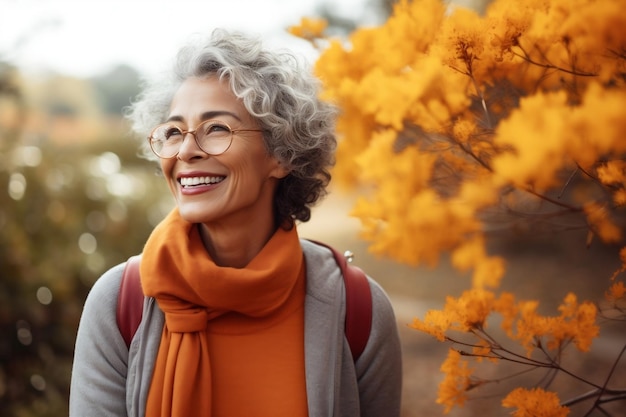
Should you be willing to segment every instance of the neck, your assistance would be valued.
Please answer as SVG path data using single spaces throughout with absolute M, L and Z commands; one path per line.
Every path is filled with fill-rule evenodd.
M 208 224 L 204 223 L 199 225 L 200 235 L 205 248 L 215 263 L 220 266 L 238 268 L 244 268 L 263 248 L 275 232 L 277 228 L 273 222 L 255 222 L 254 226 L 246 225 L 240 225 L 239 227 L 225 226 L 222 224 Z

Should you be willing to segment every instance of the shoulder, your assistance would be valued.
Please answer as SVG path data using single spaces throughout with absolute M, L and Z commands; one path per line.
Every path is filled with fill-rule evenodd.
M 305 257 L 307 266 L 307 278 L 314 281 L 314 285 L 317 287 L 342 284 L 341 271 L 331 250 L 324 246 L 305 239 L 301 239 L 301 243 Z M 373 278 L 366 274 L 372 295 L 372 302 L 375 306 L 379 306 L 386 314 L 390 313 L 391 304 L 387 295 L 383 289 Z
M 96 281 L 89 292 L 86 303 L 87 306 L 91 303 L 96 302 L 100 304 L 105 304 L 116 303 L 119 290 L 124 269 L 126 263 L 124 262 L 113 267 L 100 276 Z
M 77 333 L 72 372 L 70 402 L 70 415 L 80 416 L 95 413 L 99 415 L 125 415 L 125 393 L 128 353 L 126 346 L 117 327 L 116 316 L 117 295 L 119 290 L 124 264 L 120 264 L 105 272 L 94 284 L 87 297 Z
M 301 243 L 305 259 L 306 266 L 307 288 L 308 293 L 323 302 L 330 303 L 338 296 L 338 292 L 343 286 L 341 271 L 337 264 L 332 252 L 327 248 L 305 239 L 301 239 Z
M 115 363 L 118 369 L 126 365 L 124 356 L 129 354 L 117 324 L 117 299 L 125 263 L 122 263 L 108 270 L 95 282 L 86 299 L 81 317 L 77 335 L 77 344 L 76 349 L 82 351 L 81 355 L 94 361 L 93 352 L 100 352 L 101 356 L 107 356 L 109 363 Z
M 322 245 L 303 239 L 301 242 L 307 264 L 307 285 L 312 292 L 317 295 L 334 294 L 338 286 L 343 287 L 343 281 L 340 268 L 337 263 L 330 249 Z M 370 289 L 372 302 L 372 335 L 383 339 L 396 331 L 396 320 L 393 307 L 387 294 L 380 284 L 371 277 L 366 274 Z
M 308 263 L 319 266 L 324 263 L 328 262 L 332 264 L 335 263 L 333 255 L 330 249 L 322 245 L 316 243 L 312 241 L 305 239 L 300 239 L 300 243 L 302 247 L 305 257 Z
M 93 326 L 97 324 L 100 327 L 112 327 L 110 323 L 116 326 L 116 311 L 118 295 L 125 264 L 121 263 L 113 267 L 101 275 L 96 281 L 90 290 L 85 302 L 81 318 L 82 325 Z
M 382 336 L 383 339 L 390 336 L 390 333 L 397 333 L 397 323 L 393 307 L 389 297 L 383 288 L 375 281 L 368 276 L 372 297 L 372 332 L 375 336 L 377 335 Z

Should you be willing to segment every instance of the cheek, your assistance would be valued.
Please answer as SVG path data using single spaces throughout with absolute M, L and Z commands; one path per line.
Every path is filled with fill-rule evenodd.
M 173 164 L 171 159 L 161 159 L 159 164 L 163 175 L 167 180 L 171 175 L 171 173 L 173 166 Z
M 160 165 L 162 175 L 164 179 L 168 184 L 171 188 L 174 184 L 171 183 L 175 180 L 172 178 L 173 164 L 171 160 L 161 160 Z

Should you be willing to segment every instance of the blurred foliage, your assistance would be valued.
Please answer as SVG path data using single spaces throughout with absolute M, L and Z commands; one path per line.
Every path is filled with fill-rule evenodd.
M 101 273 L 135 253 L 139 253 L 149 232 L 172 204 L 163 182 L 155 176 L 156 164 L 137 158 L 138 142 L 130 137 L 128 128 L 119 117 L 121 104 L 129 102 L 127 87 L 137 84 L 137 74 L 126 69 L 95 81 L 108 96 L 100 95 L 99 107 L 87 109 L 85 99 L 73 100 L 84 95 L 89 82 L 58 77 L 47 80 L 21 80 L 18 72 L 8 64 L 1 64 L 0 70 L 0 249 L 0 416 L 67 416 L 67 401 L 75 335 L 84 300 L 89 289 Z
M 107 114 L 115 116 L 122 114 L 124 108 L 130 104 L 132 99 L 140 92 L 140 78 L 135 69 L 126 65 L 119 65 L 108 73 L 94 78 L 92 81 L 97 91 L 102 108 Z

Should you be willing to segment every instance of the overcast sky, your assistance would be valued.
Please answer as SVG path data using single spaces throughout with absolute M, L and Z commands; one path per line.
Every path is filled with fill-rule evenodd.
M 179 46 L 194 33 L 207 33 L 215 27 L 238 29 L 262 35 L 271 47 L 286 47 L 312 59 L 315 55 L 309 44 L 285 33 L 288 25 L 297 24 L 302 16 L 313 16 L 319 3 L 332 4 L 340 14 L 359 19 L 364 13 L 365 0 L 157 0 L 0 0 L 0 60 L 8 60 L 28 72 L 51 70 L 81 77 L 87 77 L 105 72 L 121 63 L 130 64 L 146 75 L 160 70 L 169 63 Z

